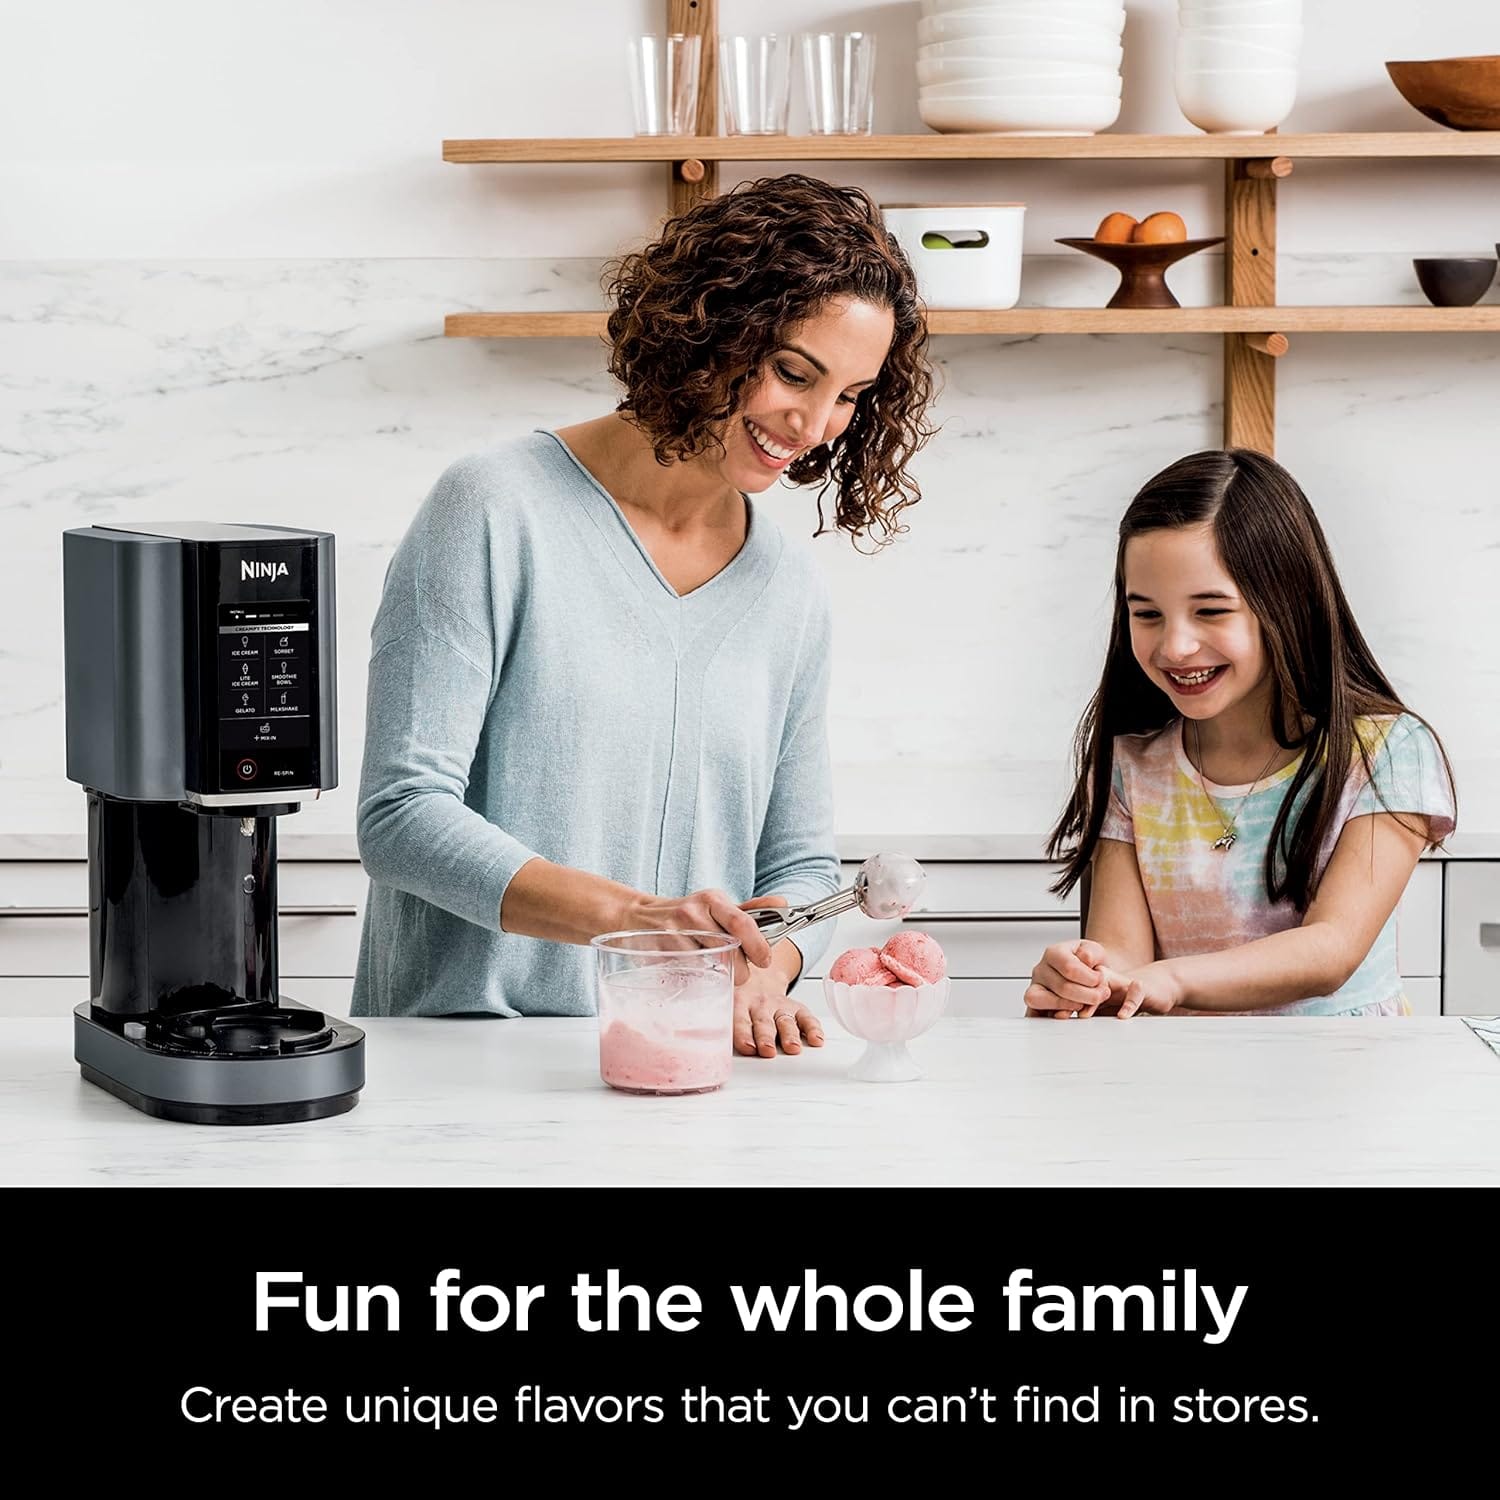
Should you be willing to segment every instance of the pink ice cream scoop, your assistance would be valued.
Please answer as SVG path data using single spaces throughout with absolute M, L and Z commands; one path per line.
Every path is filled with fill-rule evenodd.
M 833 982 L 848 985 L 891 986 L 898 982 L 883 962 L 880 951 L 874 948 L 856 948 L 848 950 L 837 959 L 829 971 L 829 977 Z
M 879 952 L 879 961 L 899 982 L 914 986 L 937 983 L 946 976 L 946 960 L 940 945 L 929 933 L 903 930 L 890 938 Z

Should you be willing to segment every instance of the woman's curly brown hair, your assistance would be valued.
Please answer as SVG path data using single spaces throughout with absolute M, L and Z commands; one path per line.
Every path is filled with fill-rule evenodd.
M 628 413 L 651 441 L 659 463 L 688 459 L 723 445 L 719 433 L 739 407 L 742 393 L 795 325 L 816 314 L 831 297 L 853 297 L 892 311 L 894 336 L 877 380 L 858 396 L 850 423 L 837 439 L 800 455 L 784 472 L 795 485 L 818 483 L 819 532 L 824 531 L 823 498 L 833 488 L 835 525 L 856 539 L 872 533 L 881 544 L 905 529 L 895 518 L 922 494 L 905 466 L 932 434 L 925 415 L 933 393 L 925 317 L 910 264 L 867 193 L 854 186 L 839 187 L 798 173 L 758 180 L 702 202 L 668 221 L 653 244 L 610 263 L 604 284 L 615 305 L 608 318 L 609 370 L 626 388 L 617 410 Z

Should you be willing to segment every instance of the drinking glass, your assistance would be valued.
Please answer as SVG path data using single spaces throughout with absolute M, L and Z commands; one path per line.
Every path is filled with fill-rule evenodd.
M 668 35 L 644 35 L 632 38 L 629 45 L 630 71 L 636 135 L 695 135 L 696 131 L 702 37 L 695 35 L 672 34 Z
M 761 135 L 784 134 L 787 128 L 791 51 L 789 36 L 769 34 L 757 36 L 727 36 L 720 41 L 720 74 L 726 133 L 733 135 Z
M 801 36 L 804 77 L 811 134 L 870 134 L 873 125 L 874 79 L 876 36 L 870 33 L 811 33 Z

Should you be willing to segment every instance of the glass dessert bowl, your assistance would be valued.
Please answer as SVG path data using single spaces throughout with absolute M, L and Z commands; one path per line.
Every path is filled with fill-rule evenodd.
M 942 950 L 928 934 L 903 930 L 890 939 L 882 949 L 853 949 L 840 956 L 822 982 L 828 1007 L 845 1031 L 867 1043 L 866 1049 L 847 1075 L 857 1081 L 880 1082 L 912 1081 L 924 1076 L 907 1049 L 907 1043 L 929 1030 L 944 1012 L 949 997 L 950 983 Z

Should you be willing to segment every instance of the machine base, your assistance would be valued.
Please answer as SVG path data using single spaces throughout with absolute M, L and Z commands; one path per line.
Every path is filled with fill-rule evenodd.
M 262 1125 L 310 1121 L 348 1112 L 358 1103 L 359 1090 L 323 1099 L 265 1104 L 228 1105 L 203 1104 L 156 1098 L 142 1093 L 84 1063 L 80 1068 L 83 1078 L 152 1117 L 184 1123 L 214 1125 Z
M 332 1041 L 316 1050 L 257 1055 L 183 1055 L 133 1039 L 94 1018 L 87 1002 L 74 1007 L 75 1056 L 84 1079 L 154 1118 L 205 1125 L 267 1125 L 313 1120 L 344 1113 L 354 1107 L 365 1082 L 363 1030 L 343 1020 L 332 1021 Z M 279 1008 L 301 1012 L 307 1009 L 283 997 Z

